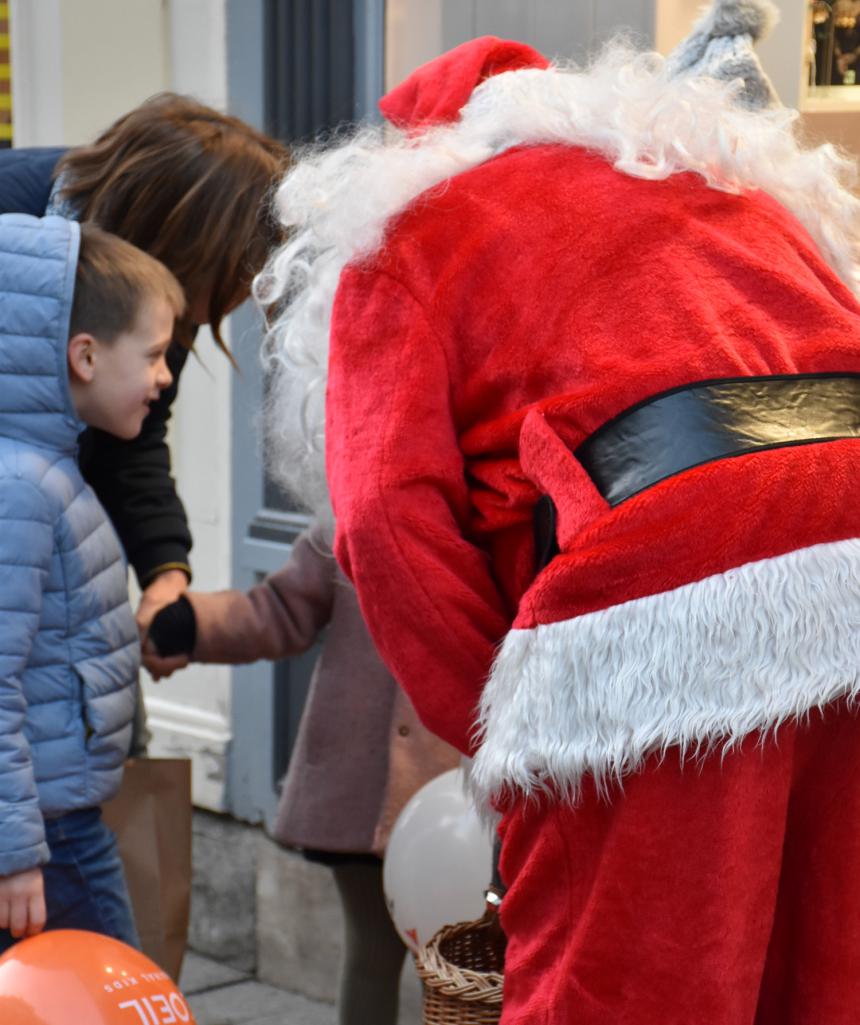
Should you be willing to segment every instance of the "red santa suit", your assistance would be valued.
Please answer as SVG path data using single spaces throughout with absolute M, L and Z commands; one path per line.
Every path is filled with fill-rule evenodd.
M 837 157 L 820 153 L 816 165 L 790 139 L 783 112 L 756 115 L 730 110 L 731 89 L 665 78 L 658 66 L 624 54 L 604 74 L 629 95 L 610 98 L 609 79 L 577 77 L 522 47 L 481 39 L 426 67 L 382 103 L 385 114 L 405 131 L 393 163 L 422 195 L 392 200 L 393 211 L 319 275 L 340 278 L 331 319 L 326 438 L 339 560 L 353 580 L 377 646 L 430 728 L 472 756 L 475 791 L 503 812 L 504 923 L 509 936 L 504 1023 L 846 1025 L 860 1015 L 860 886 L 854 881 L 860 856 L 860 728 L 848 706 L 860 684 L 860 389 L 860 310 L 853 289 L 858 207 L 838 182 Z M 594 481 L 583 454 L 602 428 L 664 396 L 690 396 L 702 382 L 812 385 L 832 380 L 844 389 L 830 425 L 685 467 L 620 497 Z M 542 495 L 553 501 L 558 554 L 535 573 L 534 513 Z M 825 206 L 823 181 L 839 192 L 850 226 Z M 751 413 L 771 426 L 766 398 Z M 665 456 L 666 423 L 653 445 Z M 635 456 L 655 454 L 637 437 Z

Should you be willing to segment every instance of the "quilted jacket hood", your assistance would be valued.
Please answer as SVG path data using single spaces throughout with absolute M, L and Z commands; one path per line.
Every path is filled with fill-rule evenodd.
M 84 424 L 76 414 L 70 394 L 67 363 L 67 347 L 80 235 L 78 224 L 55 216 L 37 218 L 20 214 L 0 214 L 0 435 L 61 452 L 73 452 Z

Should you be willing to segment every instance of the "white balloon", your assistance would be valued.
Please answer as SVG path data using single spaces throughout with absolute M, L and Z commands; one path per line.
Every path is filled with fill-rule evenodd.
M 403 809 L 392 829 L 386 852 L 383 871 L 383 884 L 389 911 L 401 938 L 415 952 L 444 925 L 480 918 L 485 908 L 484 892 L 491 881 L 492 863 L 492 838 L 490 829 L 483 824 L 466 789 L 464 772 L 455 768 L 436 777 L 415 793 Z

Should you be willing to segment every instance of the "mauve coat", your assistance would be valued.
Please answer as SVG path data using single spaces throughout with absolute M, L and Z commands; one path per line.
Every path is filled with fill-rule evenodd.
M 370 639 L 353 589 L 337 566 L 323 530 L 315 524 L 298 538 L 284 567 L 247 592 L 188 593 L 198 623 L 193 661 L 212 663 L 243 663 L 300 654 L 310 648 L 324 627 L 328 627 L 282 793 L 273 836 L 284 845 L 327 851 L 382 854 L 394 821 L 408 798 L 425 782 L 458 764 L 458 752 L 427 731 L 420 723 L 412 705 L 383 664 Z

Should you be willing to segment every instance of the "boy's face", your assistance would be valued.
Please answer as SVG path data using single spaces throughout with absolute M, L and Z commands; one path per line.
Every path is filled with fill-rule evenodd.
M 109 345 L 91 336 L 77 336 L 70 341 L 69 354 L 73 397 L 79 415 L 87 424 L 126 440 L 133 439 L 139 434 L 150 406 L 172 382 L 172 376 L 167 366 L 166 355 L 174 328 L 174 313 L 167 301 L 159 297 L 144 300 L 133 328 L 121 334 Z M 82 337 L 89 342 L 78 342 Z

